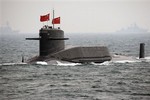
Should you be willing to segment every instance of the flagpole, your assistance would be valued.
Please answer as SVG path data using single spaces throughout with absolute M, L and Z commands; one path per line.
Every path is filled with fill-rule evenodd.
M 48 27 L 49 18 L 49 14 L 51 13 L 48 13 L 48 16 L 47 25 Z
M 53 19 L 54 19 L 54 8 L 53 10 Z M 54 27 L 54 22 L 53 24 L 53 29 Z M 53 20 L 52 20 L 52 21 L 53 21 Z
M 61 17 L 60 19 L 60 29 L 61 27 Z

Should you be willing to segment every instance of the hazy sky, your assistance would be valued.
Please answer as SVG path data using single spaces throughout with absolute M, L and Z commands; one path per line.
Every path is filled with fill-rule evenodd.
M 42 24 L 39 19 L 41 14 L 42 15 L 49 13 L 52 15 L 52 11 L 54 7 L 55 11 L 55 17 L 61 16 L 61 25 L 59 25 L 65 32 L 70 33 L 81 33 L 79 32 L 85 33 L 89 33 L 94 32 L 98 33 L 105 32 L 114 32 L 121 29 L 121 28 L 126 27 L 134 23 L 137 23 L 137 25 L 143 28 L 150 30 L 150 0 L 0 0 L 0 26 L 2 26 L 6 24 L 6 22 L 9 22 L 13 29 L 20 30 L 20 32 L 27 32 L 31 33 L 34 32 L 38 33 L 39 29 L 43 26 L 43 22 Z M 47 24 L 51 25 L 51 19 Z

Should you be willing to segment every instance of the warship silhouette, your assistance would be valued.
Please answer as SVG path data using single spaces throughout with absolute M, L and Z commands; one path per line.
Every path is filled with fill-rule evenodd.
M 6 25 L 0 27 L 0 35 L 3 36 L 8 36 L 6 37 L 11 36 L 19 33 L 19 31 L 17 30 L 13 30 L 8 21 L 6 24 Z

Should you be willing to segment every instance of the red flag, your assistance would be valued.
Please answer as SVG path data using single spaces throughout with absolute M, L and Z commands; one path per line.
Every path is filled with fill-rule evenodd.
M 54 18 L 52 21 L 52 24 L 60 24 L 60 17 L 56 17 L 58 18 Z
M 50 14 L 46 14 L 48 15 L 44 15 L 40 16 L 40 21 L 42 22 L 50 20 L 49 19 Z

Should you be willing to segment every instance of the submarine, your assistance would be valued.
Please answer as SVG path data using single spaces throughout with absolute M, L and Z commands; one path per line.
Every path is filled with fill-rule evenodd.
M 53 26 L 44 25 L 39 31 L 39 37 L 37 38 L 26 38 L 26 40 L 35 40 L 39 41 L 39 55 L 34 57 L 27 60 L 26 63 L 31 64 L 41 64 L 41 62 L 45 64 L 45 65 L 50 64 L 54 64 L 58 63 L 58 61 L 63 63 L 81 63 L 85 64 L 90 63 L 102 63 L 106 61 L 118 62 L 123 61 L 127 62 L 130 61 L 134 62 L 138 60 L 136 57 L 124 56 L 126 55 L 111 54 L 106 46 L 80 46 L 76 47 L 66 48 L 65 43 L 66 40 L 69 40 L 69 38 L 65 38 L 64 36 L 64 32 L 60 27 L 56 28 L 55 29 L 54 24 L 60 24 L 60 17 L 54 18 L 54 9 L 53 11 L 53 18 L 52 22 Z M 144 58 L 144 43 L 141 43 L 140 46 L 139 58 Z M 41 22 L 45 21 L 49 21 L 49 14 L 41 16 L 40 15 L 40 20 Z M 22 62 L 24 62 L 24 57 L 22 57 Z
M 51 26 L 45 25 L 39 31 L 39 37 L 37 38 L 26 38 L 26 40 L 38 40 L 39 42 L 39 55 L 32 58 L 28 60 L 27 59 L 27 63 L 29 63 L 33 64 L 39 61 L 43 61 L 48 63 L 55 60 L 56 61 L 61 61 L 77 63 L 88 63 L 92 62 L 97 63 L 102 63 L 106 61 L 110 61 L 112 58 L 107 47 L 103 46 L 83 46 L 68 48 L 65 47 L 65 41 L 68 40 L 69 40 L 69 38 L 65 38 L 64 35 L 64 31 L 59 28 L 55 28 Z

